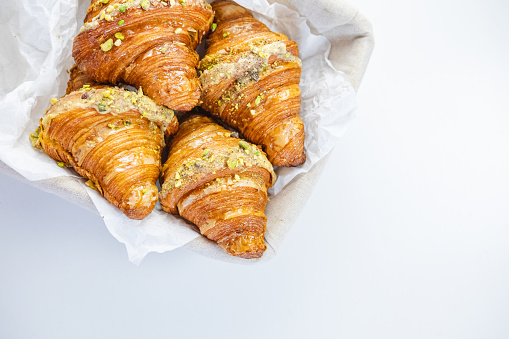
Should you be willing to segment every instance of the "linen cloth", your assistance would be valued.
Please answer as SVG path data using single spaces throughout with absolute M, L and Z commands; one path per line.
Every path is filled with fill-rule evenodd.
M 300 0 L 269 0 L 270 3 L 277 2 L 297 11 L 306 18 L 312 33 L 324 35 L 331 43 L 329 59 L 336 69 L 346 74 L 355 90 L 358 90 L 369 61 L 374 45 L 374 39 L 371 25 L 367 19 L 352 6 L 343 0 L 320 0 L 316 1 Z M 204 237 L 199 237 L 184 246 L 193 251 L 206 256 L 225 261 L 239 263 L 252 263 L 270 260 L 278 251 L 286 235 L 302 210 L 313 188 L 327 163 L 328 155 L 315 164 L 309 172 L 300 174 L 281 191 L 276 196 L 272 197 L 266 209 L 267 223 L 266 239 L 267 249 L 262 258 L 249 260 L 240 259 L 227 255 L 213 242 Z M 59 196 L 66 200 L 76 204 L 93 212 L 98 213 L 91 199 L 82 185 L 74 177 L 61 177 L 37 181 L 29 181 L 0 161 L 0 171 L 30 185 Z

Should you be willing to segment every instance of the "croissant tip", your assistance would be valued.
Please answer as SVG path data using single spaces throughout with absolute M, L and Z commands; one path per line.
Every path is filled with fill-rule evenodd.
M 229 254 L 240 258 L 247 259 L 251 259 L 260 258 L 263 254 L 267 247 L 265 244 L 263 234 L 257 234 L 250 232 L 240 234 L 236 234 L 227 238 L 217 243 Z

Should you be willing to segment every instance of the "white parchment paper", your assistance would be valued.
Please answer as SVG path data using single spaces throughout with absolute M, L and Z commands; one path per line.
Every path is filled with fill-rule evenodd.
M 68 76 L 67 70 L 74 64 L 71 55 L 73 39 L 82 23 L 89 0 L 19 0 L 3 4 L 0 14 L 0 40 L 3 45 L 0 54 L 0 146 L 0 160 L 30 180 L 39 180 L 62 176 L 77 176 L 74 171 L 58 167 L 55 162 L 43 153 L 32 148 L 27 135 L 37 127 L 40 118 L 48 107 L 50 99 L 64 95 Z M 298 43 L 303 66 L 301 82 L 302 100 L 301 115 L 304 121 L 306 134 L 305 145 L 307 160 L 305 164 L 297 168 L 277 168 L 278 182 L 269 192 L 270 196 L 277 194 L 297 175 L 307 171 L 333 148 L 336 141 L 344 132 L 355 111 L 355 93 L 345 74 L 335 70 L 327 58 L 331 45 L 325 37 L 312 34 L 304 17 L 280 4 L 269 5 L 266 0 L 238 0 L 239 4 L 253 11 L 254 15 L 271 29 L 285 34 Z M 141 221 L 130 220 L 95 191 L 86 189 L 110 232 L 116 239 L 125 244 L 130 260 L 137 264 L 150 252 L 164 252 L 180 247 L 199 236 L 196 227 L 179 218 L 164 212 L 158 204 L 150 216 Z

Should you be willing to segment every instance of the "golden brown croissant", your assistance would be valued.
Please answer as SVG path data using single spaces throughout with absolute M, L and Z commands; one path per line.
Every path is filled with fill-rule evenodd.
M 266 248 L 264 241 L 266 219 L 264 212 L 267 201 L 267 189 L 273 185 L 276 179 L 272 166 L 263 153 L 255 146 L 240 139 L 232 137 L 232 133 L 218 125 L 210 118 L 198 115 L 193 115 L 180 125 L 179 130 L 171 142 L 169 158 L 163 167 L 162 188 L 160 195 L 161 204 L 164 210 L 174 214 L 178 214 L 197 225 L 202 234 L 215 241 L 229 254 L 244 258 L 256 258 L 261 256 Z
M 96 82 L 117 84 L 121 82 L 143 88 L 145 94 L 155 101 L 175 110 L 189 111 L 197 104 L 201 94 L 201 90 L 196 71 L 199 59 L 195 49 L 212 24 L 213 13 L 210 6 L 202 0 L 95 0 L 89 8 L 84 25 L 74 40 L 73 56 L 79 68 Z
M 52 105 L 40 120 L 40 127 L 31 136 L 33 142 L 45 151 L 47 155 L 59 162 L 59 166 L 71 166 L 82 176 L 89 179 L 88 185 L 96 189 L 110 202 L 121 209 L 131 219 L 143 219 L 152 211 L 158 198 L 158 191 L 156 184 L 161 168 L 161 151 L 164 146 L 164 132 L 173 133 L 177 130 L 178 124 L 171 109 L 156 105 L 151 99 L 141 94 L 110 87 L 90 87 L 86 86 L 59 99 L 52 99 Z
M 304 145 L 304 125 L 299 115 L 300 107 L 300 92 L 299 87 L 301 68 L 297 44 L 282 34 L 272 32 L 263 24 L 254 18 L 248 10 L 231 1 L 219 0 L 212 4 L 215 14 L 214 32 L 210 36 L 207 54 L 200 64 L 200 81 L 203 87 L 202 100 L 202 107 L 241 132 L 251 142 L 262 145 L 270 160 L 274 165 L 289 166 L 296 166 L 305 162 Z
M 70 78 L 67 84 L 66 94 L 69 94 L 74 91 L 83 88 L 84 85 L 95 86 L 101 85 L 87 76 L 86 74 L 79 70 L 76 65 L 73 65 L 69 71 L 70 75 Z

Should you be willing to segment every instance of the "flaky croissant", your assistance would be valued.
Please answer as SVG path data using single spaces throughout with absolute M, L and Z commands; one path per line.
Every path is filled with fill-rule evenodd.
M 164 105 L 174 110 L 189 111 L 197 104 L 201 94 L 201 90 L 196 71 L 199 59 L 195 49 L 209 29 L 212 22 L 213 14 L 210 5 L 201 0 L 95 0 L 88 10 L 84 25 L 74 40 L 73 49 L 73 56 L 78 67 L 96 82 L 117 84 L 121 82 L 143 88 L 144 92 L 158 104 Z
M 59 162 L 59 166 L 71 166 L 82 176 L 89 179 L 88 185 L 96 189 L 109 201 L 122 210 L 125 215 L 133 219 L 143 219 L 152 211 L 158 198 L 157 180 L 160 174 L 161 164 L 161 151 L 164 146 L 164 133 L 173 134 L 177 129 L 178 123 L 171 109 L 156 105 L 151 99 L 141 94 L 110 87 L 90 87 L 86 85 L 81 89 L 70 93 L 59 100 L 52 98 L 52 105 L 41 119 L 39 129 L 30 135 L 35 148 L 42 148 L 47 155 Z
M 220 0 L 212 3 L 215 14 L 214 30 L 209 39 L 209 45 L 206 55 L 200 64 L 200 79 L 203 89 L 201 106 L 231 126 L 239 130 L 251 142 L 261 145 L 274 165 L 289 166 L 296 166 L 305 162 L 304 145 L 304 125 L 299 115 L 300 107 L 300 93 L 299 86 L 301 71 L 301 61 L 298 57 L 298 45 L 282 34 L 272 32 L 263 24 L 252 16 L 248 10 L 231 1 Z
M 70 94 L 72 92 L 76 90 L 82 89 L 84 85 L 88 85 L 88 87 L 93 86 L 100 86 L 100 84 L 89 78 L 87 74 L 83 72 L 74 64 L 69 71 L 70 75 L 67 85 L 66 94 Z
M 218 125 L 209 117 L 194 115 L 180 125 L 179 130 L 171 142 L 169 158 L 163 167 L 162 188 L 160 195 L 160 202 L 164 210 L 181 216 L 197 225 L 203 235 L 216 242 L 229 254 L 247 259 L 260 257 L 266 248 L 264 241 L 264 234 L 266 226 L 266 219 L 264 212 L 267 201 L 267 189 L 273 185 L 276 179 L 272 166 L 266 157 L 256 146 L 237 138 L 232 137 L 232 133 Z

